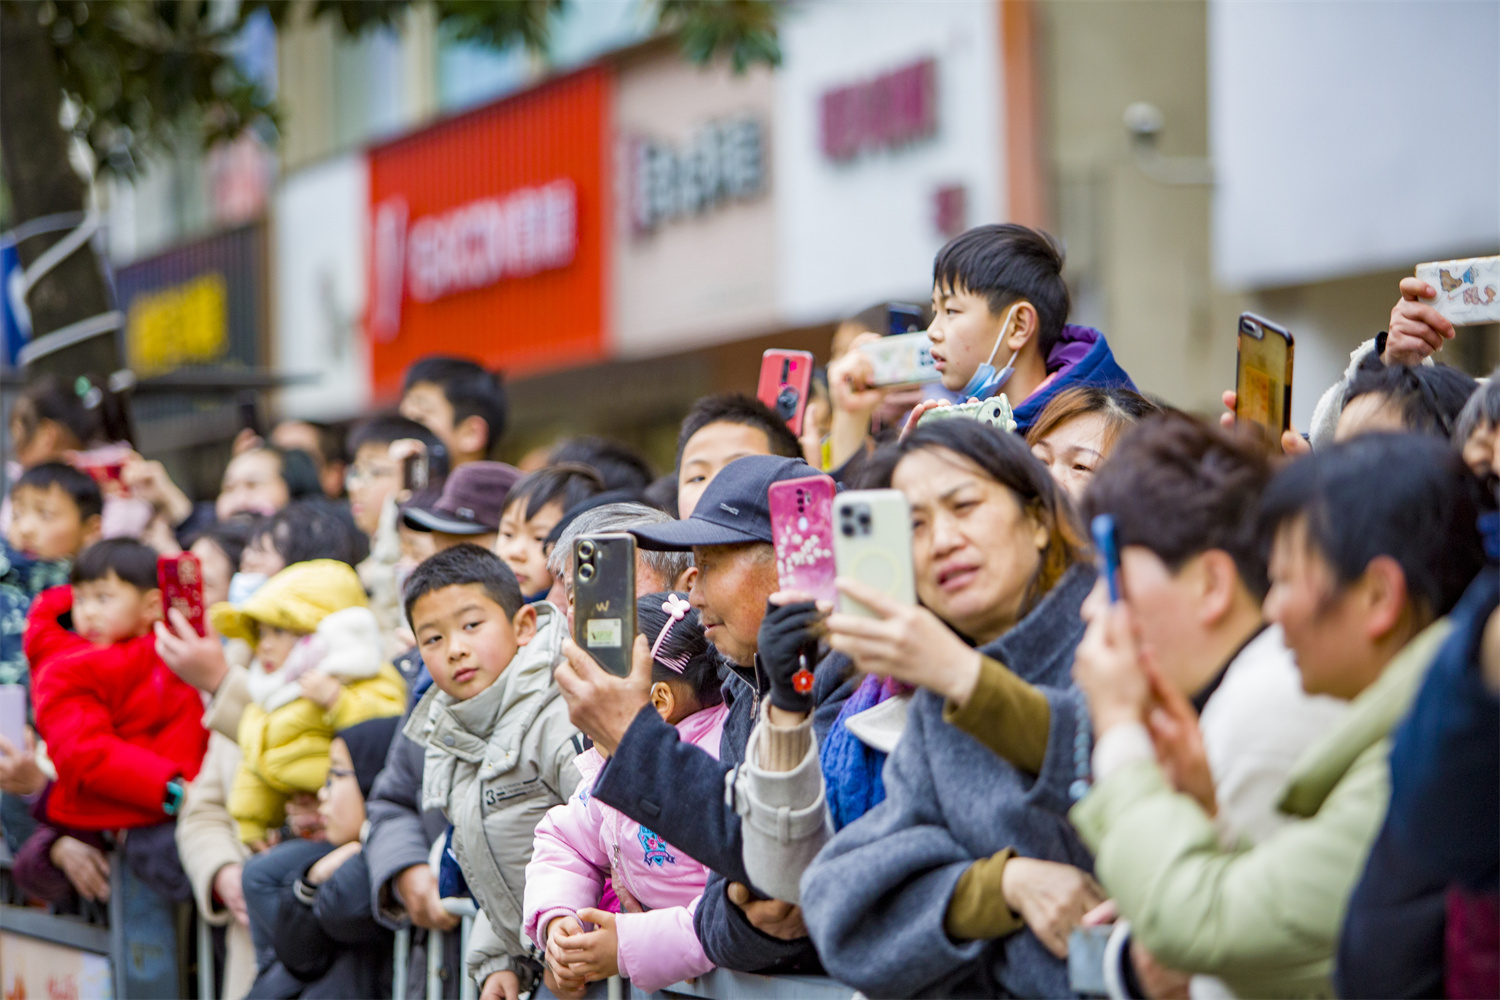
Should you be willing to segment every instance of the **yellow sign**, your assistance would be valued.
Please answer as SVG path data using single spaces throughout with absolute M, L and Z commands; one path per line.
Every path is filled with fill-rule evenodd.
M 227 286 L 220 274 L 206 274 L 183 284 L 137 297 L 130 307 L 127 323 L 127 348 L 132 368 L 143 375 L 165 372 L 186 364 L 206 364 L 219 360 L 228 350 Z

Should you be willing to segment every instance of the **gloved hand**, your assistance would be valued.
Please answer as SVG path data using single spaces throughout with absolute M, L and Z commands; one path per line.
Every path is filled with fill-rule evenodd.
M 816 664 L 818 639 L 821 634 L 825 612 L 819 610 L 813 600 L 777 605 L 769 602 L 758 633 L 758 656 L 769 677 L 771 705 L 788 712 L 810 713 L 814 707 L 811 686 L 806 677 L 802 678 L 804 690 L 798 690 L 797 674 L 805 669 L 810 674 Z

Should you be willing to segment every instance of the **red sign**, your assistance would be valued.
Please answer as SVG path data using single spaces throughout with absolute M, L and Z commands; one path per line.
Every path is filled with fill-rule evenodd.
M 388 398 L 398 392 L 402 373 L 413 360 L 433 352 L 474 356 L 487 365 L 521 372 L 597 359 L 603 353 L 609 193 L 605 168 L 608 78 L 600 69 L 588 69 L 378 148 L 370 153 L 371 282 L 367 320 L 375 395 Z
M 824 92 L 821 99 L 821 145 L 825 156 L 836 161 L 848 161 L 865 152 L 882 149 L 896 149 L 935 135 L 937 126 L 936 62 L 932 59 L 927 59 L 871 79 Z

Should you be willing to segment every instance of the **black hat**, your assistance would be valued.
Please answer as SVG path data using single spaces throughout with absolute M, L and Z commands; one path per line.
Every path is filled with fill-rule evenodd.
M 363 796 L 368 798 L 376 777 L 384 766 L 390 744 L 402 719 L 396 716 L 367 720 L 337 731 L 335 735 L 343 740 L 349 751 L 355 775 Z
M 772 541 L 768 496 L 768 487 L 776 482 L 814 475 L 815 471 L 803 459 L 764 455 L 741 457 L 725 466 L 708 485 L 688 519 L 630 529 L 642 548 L 654 550 L 686 550 L 696 546 L 730 545 Z

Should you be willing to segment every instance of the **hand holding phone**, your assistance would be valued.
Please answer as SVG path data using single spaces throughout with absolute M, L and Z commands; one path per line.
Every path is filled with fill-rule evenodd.
M 908 500 L 899 490 L 849 490 L 834 499 L 834 553 L 838 575 L 856 580 L 903 604 L 915 604 L 915 577 L 912 558 L 911 515 Z M 838 597 L 840 612 L 879 617 L 874 611 L 861 602 L 841 593 Z
M 1267 445 L 1275 447 L 1290 424 L 1294 346 L 1292 334 L 1284 328 L 1251 313 L 1244 313 L 1239 318 L 1235 421 L 1258 426 Z
M 871 368 L 869 384 L 873 386 L 888 386 L 918 384 L 937 380 L 940 375 L 931 356 L 931 342 L 925 330 L 911 333 L 889 336 L 861 344 L 857 349 L 869 359 Z
M 634 536 L 624 533 L 601 533 L 575 539 L 573 551 L 573 640 L 606 671 L 621 677 L 630 676 L 636 633 L 636 542 Z
M 1099 563 L 1099 570 L 1107 582 L 1111 604 L 1120 601 L 1120 557 L 1115 520 L 1111 514 L 1099 514 L 1091 521 L 1091 530 Z
M 163 555 L 158 558 L 158 582 L 162 595 L 164 620 L 170 620 L 168 613 L 174 608 L 187 619 L 200 637 L 206 635 L 202 571 L 198 558 L 188 551 L 174 555 Z

